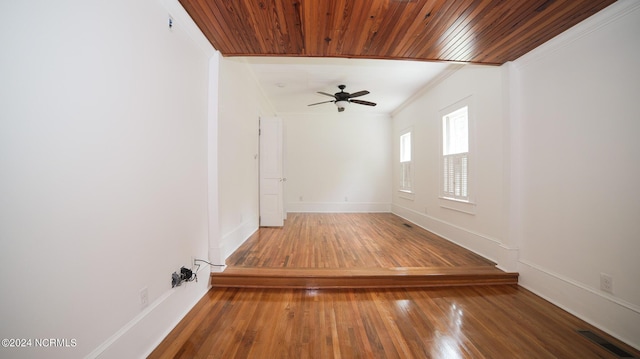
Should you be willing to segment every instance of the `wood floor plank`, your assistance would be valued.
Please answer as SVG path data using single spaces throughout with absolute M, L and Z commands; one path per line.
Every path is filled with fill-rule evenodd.
M 390 213 L 365 214 L 361 213 L 291 213 L 283 228 L 261 228 L 238 249 L 227 261 L 228 267 L 222 273 L 211 273 L 211 285 L 216 287 L 277 288 L 366 288 L 425 287 L 463 285 L 500 285 L 517 283 L 518 273 L 505 273 L 497 269 L 494 263 L 402 219 Z
M 456 358 L 618 358 L 614 354 L 580 335 L 577 330 L 590 330 L 638 358 L 640 352 L 617 340 L 517 285 L 454 286 L 423 288 L 408 288 L 410 283 L 403 283 L 404 288 L 316 289 L 212 288 L 152 353 L 149 358 Z M 390 214 L 292 214 L 283 228 L 262 228 L 228 259 L 227 275 L 253 273 L 261 281 L 276 280 L 282 274 L 315 280 L 340 275 L 346 280 L 395 274 L 400 280 L 416 275 L 436 277 L 486 275 L 499 272 L 494 263 L 417 227 L 407 227 L 403 219 Z
M 227 260 L 227 265 L 239 267 L 329 268 L 414 267 L 495 266 L 492 262 L 434 234 L 416 226 L 391 213 L 290 213 L 283 228 L 261 228 L 235 251 Z
M 614 354 L 584 338 L 576 330 L 589 329 L 608 339 L 636 357 L 640 357 L 640 352 L 620 342 L 518 286 L 503 286 L 414 289 L 303 290 L 285 289 L 212 289 L 156 349 L 149 358 L 445 358 L 617 358 Z

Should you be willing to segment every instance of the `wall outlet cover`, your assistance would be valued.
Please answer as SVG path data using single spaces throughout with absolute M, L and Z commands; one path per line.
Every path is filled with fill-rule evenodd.
M 605 292 L 607 292 L 613 294 L 613 277 L 610 275 L 601 272 L 600 277 L 600 289 Z
M 140 295 L 140 303 L 141 309 L 142 309 L 146 308 L 149 304 L 148 292 L 148 288 L 146 287 L 145 287 L 141 289 L 139 293 Z

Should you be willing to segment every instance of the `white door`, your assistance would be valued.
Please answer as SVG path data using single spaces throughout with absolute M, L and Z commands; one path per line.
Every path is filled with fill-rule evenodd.
M 283 183 L 286 179 L 283 176 L 282 171 L 283 167 L 282 162 L 282 120 L 279 118 L 260 118 L 260 217 L 260 226 L 275 227 L 283 226 Z

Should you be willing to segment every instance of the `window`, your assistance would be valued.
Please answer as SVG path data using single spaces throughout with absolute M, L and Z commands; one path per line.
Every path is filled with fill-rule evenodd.
M 412 191 L 412 187 L 411 152 L 411 131 L 405 133 L 400 136 L 400 190 L 410 192 Z
M 468 106 L 464 106 L 443 116 L 442 121 L 443 136 L 442 159 L 442 197 L 453 199 L 464 201 L 469 201 L 469 185 L 468 181 L 469 157 L 469 131 Z

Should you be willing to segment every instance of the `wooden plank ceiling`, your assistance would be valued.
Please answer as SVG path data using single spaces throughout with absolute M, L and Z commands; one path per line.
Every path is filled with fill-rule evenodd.
M 488 64 L 500 64 L 514 60 L 614 2 L 616 0 L 179 0 L 213 46 L 225 56 L 289 56 L 424 60 L 429 61 L 453 61 Z

